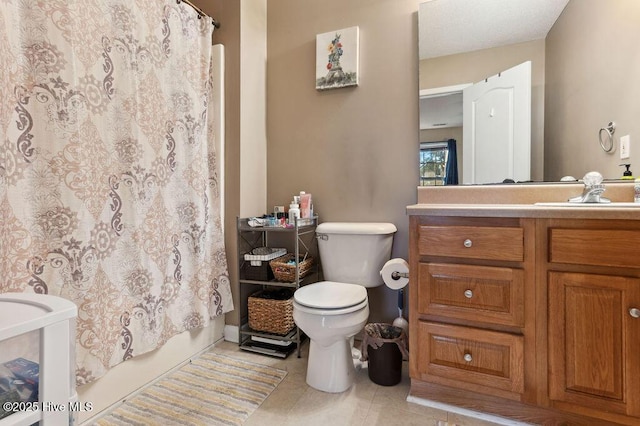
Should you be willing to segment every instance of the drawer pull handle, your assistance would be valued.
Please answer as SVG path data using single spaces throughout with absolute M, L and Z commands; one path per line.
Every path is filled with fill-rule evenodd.
M 471 354 L 469 353 L 465 353 L 463 359 L 467 362 L 471 362 L 473 359 Z
M 632 317 L 638 319 L 636 318 L 640 318 L 640 309 L 636 308 L 631 308 L 630 310 L 629 308 L 629 313 L 631 316 Z
M 472 247 L 472 240 L 468 239 L 467 239 L 465 240 L 464 241 L 464 247 L 468 248 Z
M 465 289 L 464 295 L 466 298 L 471 299 L 473 296 L 473 294 L 472 290 L 468 289 L 466 291 Z

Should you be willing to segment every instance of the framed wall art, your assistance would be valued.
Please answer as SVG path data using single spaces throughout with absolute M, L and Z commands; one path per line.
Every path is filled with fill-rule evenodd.
M 316 35 L 316 89 L 321 90 L 357 86 L 359 81 L 359 27 L 356 26 Z

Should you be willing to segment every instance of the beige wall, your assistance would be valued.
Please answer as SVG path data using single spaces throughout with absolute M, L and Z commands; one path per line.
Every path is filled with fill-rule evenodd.
M 312 193 L 316 211 L 322 221 L 384 221 L 394 223 L 399 229 L 394 242 L 393 256 L 408 258 L 408 220 L 405 214 L 405 206 L 416 202 L 416 187 L 418 182 L 417 13 L 419 0 L 397 0 L 300 2 L 295 0 L 269 0 L 267 4 L 267 38 L 266 121 L 267 151 L 265 160 L 267 175 L 265 213 L 275 205 L 288 205 L 292 196 L 302 190 Z M 234 297 L 237 304 L 239 291 L 236 271 L 237 255 L 235 220 L 242 210 L 241 193 L 243 174 L 252 171 L 244 166 L 241 146 L 248 133 L 242 131 L 240 98 L 244 99 L 241 71 L 248 72 L 241 64 L 241 45 L 241 23 L 243 19 L 240 1 L 218 0 L 196 0 L 196 4 L 221 22 L 221 28 L 214 32 L 214 43 L 224 43 L 226 54 L 226 186 L 225 224 L 227 251 Z M 360 87 L 319 92 L 315 91 L 315 35 L 321 33 L 356 25 L 360 27 Z M 391 320 L 397 316 L 395 293 L 385 287 L 370 290 L 372 320 Z M 238 325 L 239 321 L 237 310 L 226 316 L 227 324 Z M 257 198 L 261 197 L 260 188 L 253 188 Z
M 467 83 L 475 83 L 526 61 L 532 61 L 532 111 L 531 134 L 531 174 L 532 180 L 543 181 L 544 167 L 544 109 L 545 75 L 545 40 L 538 40 L 495 48 L 423 60 L 419 62 L 419 90 L 450 86 Z M 461 146 L 458 153 L 461 158 L 464 147 L 464 141 L 460 137 Z
M 565 175 L 572 175 L 578 179 L 591 170 L 598 170 L 607 178 L 621 177 L 623 169 L 619 164 L 630 163 L 636 176 L 640 176 L 640 148 L 637 143 L 640 138 L 640 60 L 638 53 L 638 41 L 640 37 L 640 2 L 636 0 L 571 0 L 547 37 L 546 52 L 547 56 L 546 65 L 545 178 L 556 180 Z M 600 148 L 597 131 L 613 120 L 617 126 L 615 133 L 615 152 L 609 155 Z M 631 159 L 620 160 L 618 138 L 624 135 L 631 135 Z
M 394 223 L 399 228 L 394 241 L 393 256 L 408 258 L 408 221 L 404 207 L 416 202 L 418 176 L 417 15 L 419 0 L 328 0 L 322 1 L 268 0 L 267 123 L 268 146 L 267 161 L 267 200 L 269 210 L 274 205 L 288 205 L 293 195 L 302 190 L 312 193 L 315 210 L 323 221 L 381 221 Z M 315 39 L 317 34 L 359 25 L 360 33 L 360 83 L 358 87 L 319 91 L 315 90 Z M 371 320 L 392 320 L 397 316 L 395 292 L 383 287 L 370 290 Z
M 289 0 L 269 0 L 267 4 L 267 35 L 266 124 L 267 150 L 265 160 L 267 176 L 265 213 L 275 205 L 288 205 L 292 196 L 302 189 L 313 194 L 315 208 L 322 221 L 386 221 L 394 223 L 399 229 L 395 239 L 393 256 L 408 258 L 408 222 L 404 206 L 415 203 L 418 178 L 417 21 L 418 0 L 330 1 L 316 2 Z M 245 161 L 243 146 L 250 131 L 242 126 L 240 100 L 251 94 L 241 80 L 241 72 L 249 72 L 241 63 L 243 43 L 241 2 L 225 0 L 197 0 L 196 4 L 221 22 L 221 28 L 214 32 L 214 43 L 224 43 L 226 54 L 226 196 L 225 221 L 227 252 L 235 302 L 239 294 L 236 269 L 237 259 L 235 220 L 242 210 L 241 191 L 243 179 L 250 179 L 251 169 L 241 164 Z M 321 33 L 356 25 L 360 27 L 360 87 L 317 92 L 315 88 L 315 35 Z M 391 320 L 397 316 L 395 293 L 385 287 L 370 291 L 372 320 Z M 227 324 L 237 325 L 239 321 L 237 310 L 226 316 Z M 259 188 L 252 188 L 258 200 L 262 195 Z M 255 177 L 262 174 L 259 164 Z
M 269 0 L 267 4 L 266 127 L 266 213 L 275 205 L 287 205 L 294 193 L 304 190 L 313 194 L 315 207 L 322 221 L 351 220 L 392 221 L 399 229 L 394 246 L 394 256 L 407 257 L 407 220 L 404 207 L 415 202 L 418 177 L 418 110 L 417 11 L 420 0 L 363 0 L 314 2 L 291 0 Z M 631 76 L 640 75 L 638 55 L 619 54 L 618 46 L 626 47 L 638 39 L 638 11 L 640 3 L 635 0 L 579 0 L 571 0 L 568 11 L 579 5 L 579 14 L 563 27 L 557 25 L 551 32 L 545 47 L 539 41 L 498 49 L 490 60 L 467 57 L 467 63 L 455 67 L 462 72 L 475 71 L 477 75 L 455 74 L 439 75 L 433 71 L 421 72 L 420 88 L 435 87 L 479 80 L 525 60 L 533 58 L 533 107 L 532 138 L 535 158 L 545 155 L 545 179 L 556 179 L 565 174 L 581 175 L 591 169 L 598 169 L 613 177 L 620 175 L 618 154 L 604 155 L 597 143 L 597 130 L 609 121 L 618 122 L 617 136 L 636 133 L 631 114 L 638 109 L 638 96 L 623 97 L 619 93 L 638 93 L 639 79 L 622 82 L 622 72 Z M 222 27 L 214 33 L 214 42 L 226 45 L 227 136 L 226 151 L 226 231 L 230 270 L 235 296 L 237 292 L 235 219 L 241 212 L 241 187 L 245 198 L 255 195 L 257 209 L 264 200 L 263 193 L 251 185 L 242 185 L 241 172 L 247 179 L 264 177 L 257 155 L 255 175 L 241 160 L 241 140 L 250 133 L 242 130 L 241 98 L 252 97 L 241 84 L 241 73 L 251 72 L 241 66 L 241 49 L 248 44 L 241 42 L 241 1 L 199 0 L 199 6 L 222 22 Z M 315 90 L 315 34 L 355 26 L 360 26 L 360 87 L 319 92 Z M 372 292 L 372 308 L 377 320 L 395 317 L 395 296 L 384 288 Z M 578 47 L 577 43 L 555 42 L 556 32 L 568 32 L 567 26 L 579 32 L 573 39 L 586 39 L 590 48 Z M 599 24 L 604 15 L 614 14 L 617 24 Z M 227 315 L 227 323 L 238 324 L 236 312 Z M 574 56 L 583 60 L 579 65 L 566 68 Z M 599 115 L 585 124 L 578 119 L 597 115 L 591 109 L 597 109 Z M 543 173 L 539 164 L 533 168 L 536 180 Z M 596 92 L 598 101 L 593 101 L 583 92 Z M 597 76 L 618 76 L 610 82 Z M 547 128 L 543 128 L 545 108 L 547 112 Z M 605 49 L 614 49 L 612 54 L 604 54 Z M 575 87 L 583 82 L 588 89 Z M 596 30 L 582 31 L 586 27 Z

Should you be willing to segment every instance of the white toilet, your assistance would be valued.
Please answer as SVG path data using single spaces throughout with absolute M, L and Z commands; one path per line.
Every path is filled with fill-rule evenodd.
M 369 315 L 368 299 L 366 288 L 379 286 L 384 284 L 379 272 L 390 258 L 394 233 L 398 230 L 392 223 L 361 223 L 327 222 L 319 225 L 316 229 L 320 257 L 325 281 L 307 285 L 300 288 L 294 293 L 293 310 L 293 319 L 296 324 L 310 339 L 309 355 L 306 380 L 309 386 L 325 392 L 338 393 L 347 390 L 353 383 L 355 372 L 351 349 L 351 338 L 361 331 L 366 323 Z

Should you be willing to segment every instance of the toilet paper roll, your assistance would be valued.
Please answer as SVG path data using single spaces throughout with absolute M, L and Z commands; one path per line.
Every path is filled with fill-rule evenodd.
M 395 290 L 399 290 L 407 285 L 410 279 L 404 277 L 396 278 L 392 276 L 394 272 L 402 273 L 408 275 L 409 271 L 409 266 L 407 262 L 403 259 L 399 258 L 395 258 L 386 262 L 385 264 L 380 272 L 384 282 L 388 287 Z

